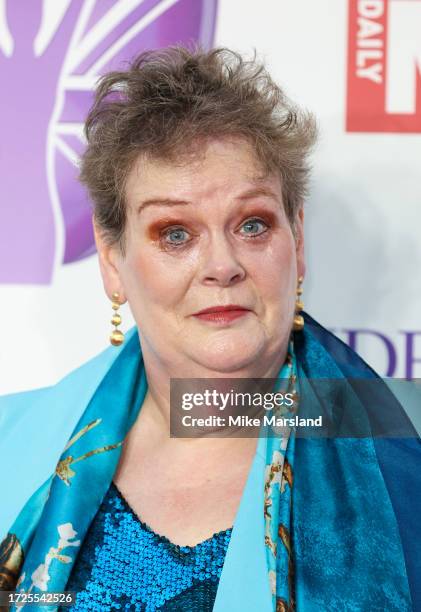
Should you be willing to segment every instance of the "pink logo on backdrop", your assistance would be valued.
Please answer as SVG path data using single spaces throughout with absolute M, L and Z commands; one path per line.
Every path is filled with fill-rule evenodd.
M 347 88 L 347 112 L 346 129 L 350 132 L 421 132 L 421 0 L 349 0 L 348 63 Z
M 76 180 L 78 159 L 84 147 L 83 122 L 92 101 L 92 90 L 99 75 L 117 67 L 144 49 L 159 48 L 175 43 L 197 41 L 210 47 L 213 37 L 217 0 L 70 0 L 45 3 L 41 0 L 6 0 L 4 12 L 0 2 L 0 66 L 1 84 L 0 191 L 1 195 L 0 254 L 0 283 L 50 284 L 55 266 L 81 259 L 95 252 L 89 205 L 85 193 Z

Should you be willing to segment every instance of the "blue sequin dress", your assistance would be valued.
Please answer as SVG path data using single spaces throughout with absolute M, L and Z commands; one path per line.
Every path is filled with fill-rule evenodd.
M 231 534 L 232 528 L 216 533 L 210 538 L 194 546 L 180 546 L 173 543 L 166 537 L 155 533 L 152 529 L 138 518 L 113 482 L 112 482 L 82 544 L 65 590 L 77 592 L 75 604 L 61 609 L 64 611 L 81 612 L 93 611 L 104 612 L 113 610 L 151 612 L 161 611 L 172 612 L 212 612 L 220 575 Z

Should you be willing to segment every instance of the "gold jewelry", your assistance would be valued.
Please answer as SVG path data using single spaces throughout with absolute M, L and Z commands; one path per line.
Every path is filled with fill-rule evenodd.
M 295 314 L 293 324 L 293 331 L 301 331 L 304 326 L 304 319 L 300 312 L 304 309 L 304 305 L 300 297 L 303 292 L 301 285 L 303 281 L 303 276 L 298 277 L 297 296 L 295 307 Z
M 122 331 L 117 328 L 121 323 L 121 316 L 117 312 L 120 306 L 119 301 L 119 293 L 115 291 L 112 295 L 112 309 L 115 310 L 110 323 L 116 327 L 111 333 L 110 337 L 110 341 L 113 346 L 120 346 L 124 341 L 124 335 Z

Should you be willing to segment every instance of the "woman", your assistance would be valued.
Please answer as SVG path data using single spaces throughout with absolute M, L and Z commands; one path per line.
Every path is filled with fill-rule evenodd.
M 114 309 L 111 347 L 51 388 L 4 398 L 4 451 L 21 486 L 10 505 L 10 527 L 2 545 L 2 588 L 35 595 L 74 590 L 77 594 L 72 610 L 198 610 L 235 611 L 416 610 L 421 604 L 417 571 L 420 549 L 415 511 L 420 494 L 419 438 L 398 402 L 374 372 L 352 351 L 302 311 L 301 286 L 304 275 L 303 201 L 309 175 L 307 156 L 316 136 L 313 117 L 293 106 L 262 67 L 227 50 L 195 51 L 177 47 L 140 55 L 127 70 L 103 76 L 85 127 L 88 143 L 80 174 L 94 204 L 94 229 L 104 287 Z M 272 379 L 295 400 L 282 414 L 321 414 L 329 421 L 330 437 L 299 436 L 294 425 L 251 436 L 245 427 L 231 435 L 218 435 L 218 426 L 207 435 L 170 437 L 170 379 L 210 379 Z M 127 300 L 138 325 L 123 337 L 118 308 Z M 399 440 L 384 435 L 386 419 L 389 431 L 399 432 Z M 27 460 L 41 460 L 37 470 L 28 470 Z M 322 378 L 331 380 L 322 389 L 315 383 Z M 381 419 L 374 410 L 381 403 Z

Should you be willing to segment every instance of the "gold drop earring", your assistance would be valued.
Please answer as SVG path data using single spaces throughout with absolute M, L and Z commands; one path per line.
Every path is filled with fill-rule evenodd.
M 121 323 L 121 315 L 117 312 L 120 307 L 119 301 L 119 293 L 115 291 L 112 295 L 112 308 L 114 311 L 111 321 L 112 325 L 114 325 L 114 328 L 111 333 L 110 337 L 110 341 L 113 346 L 120 346 L 124 341 L 124 335 L 122 331 L 117 328 Z
M 304 309 L 304 305 L 301 300 L 301 296 L 303 292 L 303 290 L 301 286 L 303 281 L 303 276 L 298 277 L 297 296 L 295 306 L 295 314 L 293 324 L 293 331 L 301 331 L 304 326 L 304 319 L 300 312 Z

